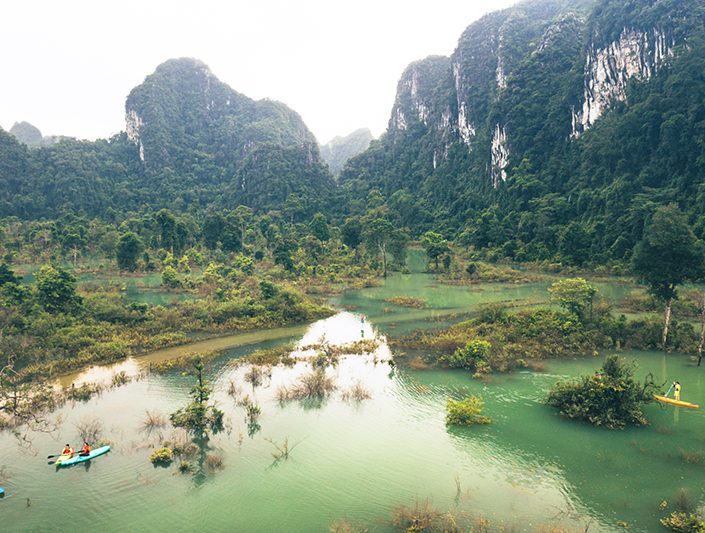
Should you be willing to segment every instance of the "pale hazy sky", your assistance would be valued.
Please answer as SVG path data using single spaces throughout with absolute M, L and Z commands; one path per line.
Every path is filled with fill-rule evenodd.
M 377 137 L 386 127 L 400 74 L 410 62 L 433 54 L 451 54 L 463 29 L 485 13 L 511 5 L 517 0 L 331 0 L 173 1 L 128 0 L 6 0 L 0 12 L 0 47 L 3 51 L 0 87 L 0 126 L 7 130 L 17 121 L 26 120 L 39 128 L 44 135 L 61 134 L 90 139 L 107 137 L 124 129 L 124 103 L 128 92 L 165 60 L 176 57 L 195 57 L 205 62 L 219 79 L 249 97 L 281 100 L 299 113 L 321 143 L 360 127 L 369 127 Z

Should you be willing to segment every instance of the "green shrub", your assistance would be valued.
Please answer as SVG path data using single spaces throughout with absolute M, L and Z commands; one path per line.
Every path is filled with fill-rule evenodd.
M 173 462 L 174 456 L 173 451 L 169 448 L 163 447 L 154 450 L 150 456 L 150 460 L 152 464 L 156 467 L 157 466 L 167 467 Z
M 444 358 L 448 365 L 452 368 L 461 368 L 475 371 L 480 361 L 486 361 L 490 353 L 491 345 L 488 341 L 475 339 L 468 342 L 464 348 L 457 349 L 450 357 Z
M 573 419 L 584 420 L 596 426 L 603 426 L 610 429 L 616 429 L 631 425 L 645 425 L 649 423 L 642 410 L 642 405 L 653 400 L 653 394 L 657 391 L 652 382 L 642 386 L 633 379 L 634 368 L 625 359 L 610 355 L 603 365 L 601 371 L 592 376 L 585 376 L 577 380 L 557 383 L 549 392 L 546 403 L 559 409 L 561 415 Z
M 697 516 L 691 513 L 679 512 L 674 512 L 669 516 L 661 519 L 660 521 L 663 526 L 672 531 L 679 533 L 705 533 L 705 522 L 701 521 Z
M 491 418 L 481 414 L 484 403 L 477 396 L 470 396 L 462 400 L 457 401 L 448 399 L 446 409 L 446 425 L 466 425 L 487 424 L 491 422 Z

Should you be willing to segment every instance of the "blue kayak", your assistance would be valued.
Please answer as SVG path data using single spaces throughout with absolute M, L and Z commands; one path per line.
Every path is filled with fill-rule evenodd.
M 55 463 L 58 466 L 68 466 L 79 463 L 84 462 L 96 457 L 104 454 L 110 451 L 111 447 L 109 445 L 93 449 L 88 455 L 84 455 L 74 454 L 73 457 L 66 455 L 61 455 Z

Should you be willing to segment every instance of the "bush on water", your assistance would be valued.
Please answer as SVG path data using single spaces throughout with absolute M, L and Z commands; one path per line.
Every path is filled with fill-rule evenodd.
M 481 424 L 487 424 L 491 422 L 491 418 L 481 414 L 484 403 L 481 399 L 475 396 L 470 396 L 462 400 L 457 401 L 449 399 L 447 403 L 446 412 L 446 425 L 465 425 L 467 426 Z
M 593 375 L 555 384 L 549 392 L 546 403 L 559 409 L 560 414 L 568 418 L 586 421 L 596 426 L 601 426 L 611 429 L 617 429 L 632 425 L 636 426 L 647 425 L 648 421 L 642 410 L 643 405 L 653 400 L 653 395 L 658 392 L 652 381 L 642 385 L 633 379 L 634 366 L 625 359 L 617 356 L 610 356 L 606 360 L 601 369 Z

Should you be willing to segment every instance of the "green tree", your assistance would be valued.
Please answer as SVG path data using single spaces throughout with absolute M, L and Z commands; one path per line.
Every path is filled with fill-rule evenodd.
M 178 287 L 181 283 L 177 272 L 175 268 L 171 266 L 166 266 L 162 272 L 162 284 L 168 287 L 173 288 Z
M 209 405 L 208 401 L 212 390 L 203 376 L 204 365 L 202 359 L 198 358 L 194 364 L 194 374 L 196 378 L 196 385 L 189 391 L 193 401 L 185 407 L 178 410 L 170 415 L 170 420 L 174 426 L 184 428 L 198 438 L 207 438 L 207 432 L 212 431 L 216 433 L 223 429 L 223 419 L 224 413 L 213 405 Z
M 439 258 L 450 253 L 448 242 L 441 234 L 431 231 L 427 231 L 422 237 L 421 242 L 429 259 L 435 262 L 435 270 L 438 271 L 439 267 Z
M 548 290 L 550 294 L 550 302 L 558 304 L 565 309 L 577 316 L 581 320 L 585 318 L 585 309 L 589 308 L 591 318 L 594 297 L 598 290 L 583 278 L 571 278 L 557 281 L 551 285 Z
M 386 218 L 382 216 L 374 214 L 364 222 L 363 238 L 367 246 L 371 253 L 380 255 L 383 266 L 383 277 L 387 277 L 387 250 L 390 241 L 394 234 L 394 228 L 391 222 Z
M 592 236 L 580 222 L 572 221 L 565 228 L 561 234 L 559 242 L 559 251 L 562 257 L 571 263 L 578 265 L 583 265 L 590 257 L 590 248 L 592 240 Z
M 657 208 L 650 223 L 645 229 L 642 240 L 635 247 L 632 263 L 633 269 L 639 280 L 646 284 L 650 293 L 665 303 L 665 316 L 662 337 L 662 346 L 666 346 L 671 318 L 672 301 L 677 298 L 677 287 L 687 281 L 696 281 L 705 275 L 705 245 L 696 238 L 688 224 L 685 215 L 673 204 Z
M 67 271 L 58 266 L 44 265 L 37 274 L 35 286 L 37 299 L 38 303 L 47 311 L 52 313 L 57 312 L 69 312 L 75 310 L 76 307 L 81 304 L 81 299 L 76 292 L 76 278 Z
M 6 263 L 0 263 L 0 286 L 5 285 L 3 284 L 10 283 L 17 284 L 19 281 L 19 279 L 10 268 Z
M 624 359 L 616 356 L 609 356 L 598 373 L 592 376 L 585 376 L 577 380 L 557 383 L 550 391 L 546 400 L 547 404 L 558 408 L 563 416 L 574 419 L 583 420 L 595 425 L 613 429 L 622 428 L 629 425 L 646 425 L 648 422 L 642 410 L 643 405 L 653 400 L 653 394 L 657 392 L 655 385 L 649 382 L 642 386 L 633 379 L 634 367 Z
M 346 219 L 341 229 L 342 239 L 343 243 L 350 248 L 357 250 L 362 241 L 362 225 L 359 217 L 353 217 Z
M 133 232 L 127 232 L 119 237 L 116 247 L 116 255 L 118 267 L 121 270 L 133 271 L 137 269 L 137 261 L 144 249 L 144 245 L 143 242 L 139 236 Z
M 330 229 L 327 221 L 325 215 L 319 212 L 314 215 L 309 225 L 309 229 L 312 235 L 324 243 L 330 239 Z

